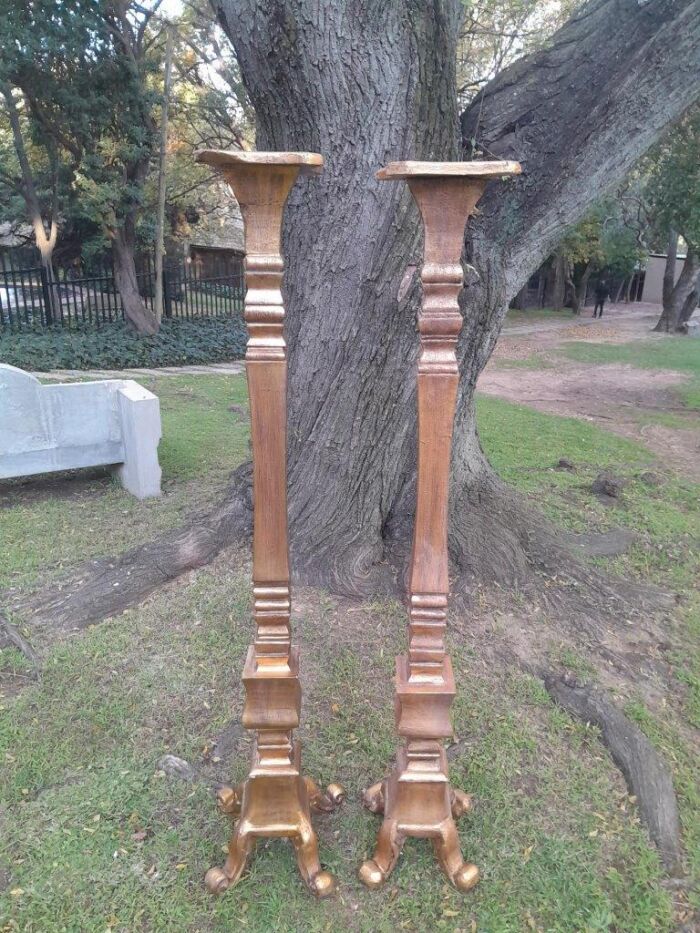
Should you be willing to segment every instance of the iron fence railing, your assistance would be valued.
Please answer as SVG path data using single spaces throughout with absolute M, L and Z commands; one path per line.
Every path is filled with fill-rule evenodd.
M 48 271 L 41 266 L 18 261 L 11 253 L 0 250 L 0 330 L 38 330 L 55 326 L 72 327 L 87 325 L 104 325 L 123 320 L 122 305 L 111 266 L 53 268 Z M 163 317 L 189 319 L 232 316 L 242 311 L 245 288 L 242 257 L 224 257 L 205 270 L 186 262 L 166 262 L 163 276 L 164 300 Z M 147 307 L 152 309 L 155 289 L 155 273 L 152 260 L 146 256 L 137 263 L 137 279 L 140 293 Z

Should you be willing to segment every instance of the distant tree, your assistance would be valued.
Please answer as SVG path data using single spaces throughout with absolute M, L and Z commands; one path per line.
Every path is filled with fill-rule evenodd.
M 145 306 L 139 293 L 135 264 L 137 225 L 143 205 L 143 194 L 157 140 L 154 110 L 159 98 L 154 82 L 159 66 L 158 28 L 153 28 L 159 0 L 35 0 L 30 4 L 17 4 L 10 0 L 0 0 L 0 41 L 4 50 L 0 70 L 6 102 L 21 99 L 32 128 L 31 133 L 70 165 L 77 211 L 99 227 L 112 246 L 116 281 L 126 319 L 139 333 L 154 333 L 158 327 L 154 316 Z M 41 250 L 42 235 L 37 224 L 37 244 Z
M 4 208 L 3 221 L 14 221 L 23 214 L 27 217 L 41 261 L 45 311 L 47 323 L 53 322 L 56 299 L 54 288 L 53 255 L 57 240 L 61 193 L 62 169 L 59 151 L 52 138 L 37 132 L 27 114 L 27 104 L 21 92 L 16 92 L 3 79 L 0 71 L 0 116 L 3 124 L 0 128 L 0 201 Z
M 212 172 L 208 167 L 194 163 L 194 151 L 200 148 L 250 148 L 254 140 L 253 114 L 241 81 L 237 62 L 230 45 L 214 18 L 213 11 L 206 0 L 191 0 L 176 22 L 167 170 L 166 207 L 171 233 L 177 236 L 188 232 L 191 224 L 221 209 L 222 196 L 220 187 L 211 185 Z M 146 203 L 150 206 L 155 193 L 150 182 L 146 190 Z
M 140 249 L 153 247 L 157 209 L 157 161 L 166 24 L 161 15 L 160 0 L 39 0 L 17 6 L 13 0 L 0 0 L 0 38 L 4 51 L 0 65 L 0 195 L 8 220 L 23 215 L 30 221 L 47 279 L 51 277 L 54 248 L 65 230 L 81 231 L 80 254 L 85 259 L 111 248 L 117 286 L 126 318 L 139 333 L 155 333 L 159 322 L 145 306 L 138 286 L 135 257 Z M 196 148 L 232 148 L 250 145 L 253 137 L 251 111 L 235 57 L 206 0 L 192 0 L 174 20 L 173 79 L 166 164 L 166 214 L 172 233 L 186 231 L 190 222 L 220 207 L 220 194 L 212 189 L 210 170 L 193 162 Z
M 457 47 L 457 92 L 460 105 L 467 105 L 485 85 L 516 59 L 541 47 L 570 14 L 578 0 L 557 0 L 544 4 L 539 0 L 471 0 L 463 3 L 464 11 Z
M 646 192 L 650 213 L 659 235 L 665 230 L 667 237 L 667 258 L 663 289 L 663 310 L 655 330 L 669 332 L 682 332 L 697 307 L 700 290 L 700 107 L 695 106 L 670 132 L 649 156 L 650 172 Z M 686 255 L 678 281 L 674 281 L 680 236 L 686 243 Z
M 565 306 L 571 307 L 574 313 L 578 314 L 584 305 L 589 281 L 594 274 L 619 281 L 621 289 L 632 284 L 634 275 L 645 252 L 644 246 L 637 233 L 627 221 L 621 200 L 618 195 L 599 200 L 581 221 L 567 232 L 550 260 L 549 272 L 550 284 L 547 303 L 558 310 Z
M 208 0 L 190 0 L 177 23 L 178 51 L 175 60 L 175 68 L 178 76 L 177 89 L 178 112 L 181 123 L 180 137 L 191 141 L 193 146 L 226 149 L 251 147 L 254 141 L 254 114 L 243 83 L 238 62 L 231 46 L 217 22 Z
M 575 314 L 579 314 L 584 304 L 589 280 L 595 269 L 603 266 L 604 258 L 602 239 L 604 221 L 598 208 L 588 215 L 566 235 L 558 251 L 557 261 L 562 262 L 566 287 L 566 296 L 565 301 L 572 309 Z

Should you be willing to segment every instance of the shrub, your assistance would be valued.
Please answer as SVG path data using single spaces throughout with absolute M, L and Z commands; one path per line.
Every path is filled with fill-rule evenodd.
M 54 369 L 120 369 L 134 367 L 155 367 L 210 363 L 241 359 L 245 354 L 246 335 L 243 319 L 235 318 L 203 318 L 197 321 L 181 320 L 163 321 L 159 333 L 153 337 L 140 336 L 121 322 L 99 328 L 89 327 L 71 329 L 57 328 L 48 330 L 0 334 L 0 361 L 30 371 L 48 371 Z

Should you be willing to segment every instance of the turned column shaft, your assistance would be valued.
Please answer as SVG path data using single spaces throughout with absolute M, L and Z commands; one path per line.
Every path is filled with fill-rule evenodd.
M 265 178 L 266 191 L 260 191 L 261 177 L 257 169 L 238 170 L 234 183 L 246 230 L 246 290 L 244 314 L 249 336 L 246 353 L 246 371 L 249 390 L 253 460 L 254 533 L 253 544 L 254 619 L 256 626 L 254 649 L 256 666 L 280 670 L 289 669 L 291 643 L 286 481 L 286 346 L 283 334 L 284 310 L 281 289 L 283 270 L 280 241 L 283 208 L 299 169 L 295 166 L 277 169 L 275 179 Z
M 320 172 L 323 161 L 319 154 L 226 152 L 209 150 L 199 153 L 198 160 L 221 168 L 239 203 L 244 220 L 247 288 L 244 309 L 248 333 L 246 369 L 249 392 L 253 462 L 253 615 L 257 631 L 245 661 L 242 678 L 246 693 L 242 719 L 244 728 L 254 731 L 251 767 L 247 778 L 238 787 L 220 786 L 217 792 L 220 810 L 237 818 L 224 866 L 211 868 L 204 879 L 212 892 L 219 893 L 239 880 L 258 838 L 287 837 L 293 841 L 300 873 L 310 890 L 319 897 L 330 895 L 334 885 L 332 875 L 321 870 L 316 836 L 311 823 L 311 809 L 329 811 L 343 799 L 342 787 L 332 784 L 325 795 L 312 780 L 301 775 L 301 744 L 293 738 L 300 719 L 299 649 L 291 645 L 291 602 L 288 551 L 286 484 L 286 349 L 283 330 L 281 231 L 284 206 L 297 175 Z
M 239 166 L 226 172 L 242 211 L 246 238 L 246 288 L 244 316 L 248 332 L 246 371 L 249 393 L 253 463 L 253 617 L 257 630 L 242 674 L 247 693 L 242 724 L 257 732 L 256 747 L 259 767 L 288 769 L 293 761 L 293 730 L 299 725 L 301 694 L 298 678 L 298 656 L 291 646 L 291 600 L 288 551 L 286 478 L 286 346 L 283 333 L 284 309 L 281 288 L 284 267 L 281 252 L 281 230 L 284 206 L 299 171 L 299 166 Z
M 372 889 L 381 886 L 394 868 L 407 835 L 431 839 L 441 869 L 457 888 L 468 891 L 479 880 L 478 868 L 462 859 L 455 820 L 471 807 L 468 796 L 450 786 L 444 740 L 452 735 L 451 707 L 456 691 L 450 659 L 445 650 L 446 615 L 449 586 L 448 537 L 448 497 L 452 436 L 459 376 L 456 349 L 462 322 L 458 301 L 463 275 L 460 261 L 465 225 L 490 177 L 520 171 L 516 163 L 456 163 L 392 162 L 377 173 L 379 180 L 406 180 L 421 213 L 425 233 L 424 260 L 421 272 L 423 296 L 418 322 L 420 345 L 417 378 L 417 499 L 409 584 L 409 652 L 396 658 L 396 730 L 403 740 L 389 778 L 368 788 L 364 796 L 365 806 L 384 815 L 373 858 L 363 862 L 359 878 Z
M 466 184 L 463 178 L 442 180 L 440 199 L 435 198 L 435 179 L 413 178 L 407 182 L 422 214 L 425 232 L 424 262 L 421 273 L 423 300 L 418 322 L 421 348 L 418 364 L 417 388 L 418 402 L 418 461 L 417 502 L 410 576 L 408 678 L 411 683 L 436 683 L 445 681 L 445 648 L 444 639 L 449 578 L 447 537 L 449 472 L 453 425 L 459 376 L 455 347 L 463 323 L 458 302 L 463 276 L 460 260 L 465 221 L 482 192 L 482 184 Z

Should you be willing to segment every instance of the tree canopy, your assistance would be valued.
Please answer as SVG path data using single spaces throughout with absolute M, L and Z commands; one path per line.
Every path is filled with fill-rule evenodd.
M 142 245 L 152 246 L 155 198 L 155 169 L 163 78 L 164 25 L 158 0 L 138 3 L 133 0 L 37 0 L 18 9 L 8 0 L 0 0 L 0 37 L 5 51 L 0 67 L 0 86 L 4 104 L 0 120 L 0 183 L 7 220 L 38 213 L 41 223 L 32 222 L 38 247 L 42 228 L 60 244 L 63 234 L 74 230 L 73 246 L 84 260 L 110 246 L 114 257 L 116 277 L 127 319 L 141 332 L 153 332 L 157 324 L 142 302 L 136 284 L 134 254 Z M 202 2 L 190 6 L 176 19 L 175 79 L 168 151 L 167 213 L 173 226 L 212 206 L 207 171 L 193 163 L 192 152 L 199 146 L 229 147 L 243 144 L 247 105 L 232 51 L 221 46 L 209 7 Z M 12 134 L 12 119 L 19 131 Z M 24 149 L 24 166 L 18 147 Z

